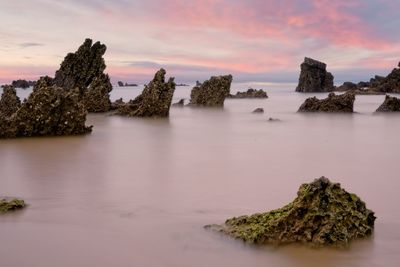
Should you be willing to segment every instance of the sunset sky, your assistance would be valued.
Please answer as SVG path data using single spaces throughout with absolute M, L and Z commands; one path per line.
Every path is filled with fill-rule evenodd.
M 232 73 L 236 81 L 294 82 L 298 79 L 299 65 L 306 55 L 327 63 L 337 82 L 347 80 L 365 80 L 376 74 L 386 74 L 400 62 L 400 1 L 396 0 L 204 0 L 183 1 L 173 0 L 115 0 L 111 1 L 101 0 L 1 0 L 0 8 L 0 83 L 9 82 L 15 78 L 35 79 L 42 75 L 52 76 L 66 54 L 75 51 L 86 37 L 107 44 L 106 60 L 107 70 L 114 82 L 119 79 L 131 82 L 146 82 L 160 66 L 166 68 L 168 74 L 174 76 L 179 83 L 205 79 L 212 75 Z

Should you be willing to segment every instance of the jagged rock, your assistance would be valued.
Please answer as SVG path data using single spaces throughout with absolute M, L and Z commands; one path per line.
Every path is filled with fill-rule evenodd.
M 10 84 L 16 88 L 20 88 L 25 89 L 35 85 L 36 82 L 34 81 L 29 81 L 21 79 L 17 80 L 12 81 L 12 83 Z
M 236 217 L 226 220 L 225 224 L 206 226 L 206 228 L 210 228 L 246 242 L 260 244 L 276 244 L 301 243 L 310 245 L 315 247 L 328 246 L 335 246 L 342 247 L 346 246 L 353 240 L 370 236 L 374 228 L 374 222 L 376 218 L 371 210 L 367 209 L 365 203 L 356 195 L 348 192 L 341 188 L 340 184 L 330 182 L 326 177 L 321 177 L 308 184 L 302 184 L 299 189 L 296 198 L 290 203 L 282 208 L 263 213 L 258 213 L 253 215 Z
M 230 94 L 226 97 L 231 98 L 268 98 L 268 97 L 267 93 L 264 90 L 260 89 L 258 90 L 250 88 L 245 92 L 238 92 L 234 95 Z
M 86 117 L 87 111 L 79 96 L 79 89 L 66 91 L 58 86 L 44 86 L 42 87 L 36 87 L 27 100 L 23 102 L 21 106 L 12 116 L 8 117 L 0 116 L 0 138 L 28 137 L 33 136 L 50 136 L 71 135 L 84 134 L 90 132 L 92 127 L 85 126 Z
M 106 66 L 103 56 L 106 51 L 106 46 L 99 42 L 93 43 L 91 39 L 86 39 L 84 43 L 79 48 L 75 53 L 69 53 L 61 64 L 60 69 L 55 72 L 54 84 L 66 90 L 71 90 L 79 87 L 81 97 L 85 99 L 85 103 L 88 111 L 99 112 L 105 112 L 110 110 L 110 103 L 109 94 L 112 88 L 108 75 L 104 74 Z
M 301 65 L 301 71 L 299 79 L 299 83 L 296 89 L 296 92 L 329 92 L 334 90 L 333 82 L 334 78 L 332 74 L 326 71 L 326 64 L 322 62 L 306 57 Z
M 54 79 L 48 76 L 43 76 L 39 78 L 39 79 L 36 83 L 33 89 L 34 91 L 39 88 L 53 86 L 54 84 Z
M 121 106 L 125 104 L 122 98 L 119 99 L 111 103 L 110 111 L 111 110 L 116 110 Z
M 350 82 L 344 82 L 343 85 L 340 86 L 335 89 L 338 91 L 344 91 L 355 90 L 359 87 L 354 83 Z
M 0 103 L 0 112 L 3 116 L 8 117 L 15 113 L 21 105 L 21 102 L 19 97 L 17 96 L 16 91 L 14 87 L 9 85 L 5 85 L 4 87 L 3 85 L 3 92 L 1 96 Z
M 375 87 L 379 86 L 381 82 L 383 82 L 385 79 L 385 77 L 381 76 L 375 75 L 375 77 L 370 79 L 370 87 L 374 88 Z
M 168 82 L 165 82 L 165 76 L 166 72 L 164 69 L 160 69 L 155 75 L 154 79 L 144 88 L 142 94 L 127 103 L 121 105 L 118 109 L 116 113 L 118 115 L 130 116 L 147 117 L 157 116 L 158 117 L 165 117 L 169 115 L 169 111 L 171 104 L 172 99 L 175 88 L 174 78 L 169 78 Z
M 262 108 L 256 108 L 256 109 L 251 112 L 253 113 L 264 113 L 264 109 Z
M 381 105 L 376 111 L 377 112 L 400 112 L 400 99 L 386 95 L 384 102 Z
M 365 82 L 361 81 L 357 84 L 357 88 L 362 89 L 362 88 L 366 88 L 370 86 L 370 82 Z
M 1 198 L 0 201 L 0 213 L 4 213 L 6 212 L 13 211 L 24 208 L 25 207 L 25 203 L 24 200 L 20 199 L 12 198 L 14 199 L 9 199 Z
M 184 99 L 181 99 L 177 102 L 172 104 L 172 106 L 177 107 L 183 107 L 184 105 Z
M 392 71 L 388 76 L 382 79 L 376 80 L 374 84 L 373 85 L 371 81 L 371 87 L 374 88 L 374 87 L 379 91 L 389 93 L 400 93 L 400 68 L 396 68 L 392 70 Z
M 353 112 L 353 108 L 355 99 L 355 94 L 351 91 L 341 95 L 335 95 L 334 93 L 330 93 L 326 99 L 321 100 L 314 97 L 306 99 L 304 103 L 300 107 L 298 111 L 301 112 Z
M 197 85 L 192 89 L 191 93 L 191 97 L 189 105 L 194 106 L 220 107 L 222 107 L 224 103 L 225 98 L 230 94 L 230 88 L 232 80 L 232 75 L 227 75 L 225 76 L 213 76 L 208 80 L 205 81 L 201 84 L 197 82 Z

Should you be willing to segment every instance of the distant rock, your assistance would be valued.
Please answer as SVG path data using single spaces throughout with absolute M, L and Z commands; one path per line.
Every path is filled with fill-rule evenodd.
M 333 82 L 334 78 L 332 74 L 326 70 L 326 64 L 322 62 L 306 57 L 301 65 L 301 71 L 299 79 L 299 83 L 296 89 L 296 92 L 329 92 L 334 90 L 334 86 Z
M 270 122 L 278 122 L 282 120 L 279 119 L 270 117 L 268 120 Z
M 381 105 L 376 111 L 377 112 L 400 112 L 400 99 L 386 95 L 384 102 Z
M 373 211 L 367 209 L 366 205 L 356 194 L 350 193 L 343 189 L 339 183 L 333 183 L 323 176 L 310 183 L 302 184 L 297 192 L 297 196 L 293 201 L 282 208 L 263 213 L 258 213 L 248 216 L 246 215 L 227 219 L 223 225 L 208 225 L 206 228 L 218 231 L 234 238 L 242 240 L 248 243 L 282 245 L 280 244 L 300 243 L 314 247 L 323 247 L 327 246 L 342 247 L 347 247 L 351 241 L 371 236 L 374 229 L 374 223 L 376 218 Z
M 130 87 L 134 87 L 138 86 L 137 84 L 133 83 L 125 83 L 127 82 L 123 83 L 122 81 L 118 81 L 118 86 L 121 87 L 125 87 L 129 86 Z
M 262 108 L 256 108 L 256 109 L 251 112 L 253 113 L 264 113 L 264 109 Z
M 183 107 L 184 105 L 184 99 L 181 99 L 177 102 L 172 104 L 172 106 L 177 107 Z
M 240 99 L 245 98 L 268 98 L 268 96 L 266 92 L 264 90 L 260 89 L 259 90 L 250 88 L 245 92 L 237 92 L 235 95 L 231 94 L 230 94 L 226 97 L 231 98 L 236 98 Z
M 214 76 L 209 79 L 205 81 L 201 84 L 197 82 L 198 85 L 193 88 L 191 92 L 191 97 L 189 105 L 193 106 L 214 107 L 223 107 L 225 99 L 230 93 L 230 88 L 232 80 L 232 75 L 226 75 L 224 76 Z
M 119 99 L 111 103 L 111 108 L 109 109 L 113 110 L 117 110 L 120 107 L 125 104 L 122 98 Z
M 13 114 L 20 108 L 21 104 L 20 98 L 17 96 L 15 88 L 11 85 L 6 85 L 4 86 L 3 87 L 3 92 L 1 96 L 0 103 L 0 114 L 4 115 L 2 116 L 9 117 Z
M 16 88 L 20 88 L 25 89 L 35 85 L 36 82 L 34 81 L 29 81 L 21 79 L 17 80 L 12 81 L 11 85 Z
M 12 199 L 0 198 L 0 213 L 4 213 L 21 209 L 25 207 L 26 205 L 24 201 L 25 200 L 14 198 Z
M 125 84 L 121 81 L 118 81 L 118 85 L 119 87 L 123 87 L 124 85 Z
M 153 80 L 147 85 L 145 87 L 141 95 L 140 95 L 133 100 L 131 100 L 127 103 L 122 104 L 118 109 L 116 113 L 118 115 L 128 116 L 147 117 L 166 117 L 169 115 L 169 111 L 171 104 L 172 99 L 175 88 L 174 78 L 171 77 L 166 83 L 165 80 L 165 76 L 166 72 L 164 69 L 160 69 L 155 75 Z
M 379 91 L 389 93 L 400 93 L 400 67 L 392 70 L 392 71 L 387 77 L 383 78 L 378 78 L 380 79 L 375 78 L 375 82 L 373 84 L 371 81 L 371 87 L 374 88 L 374 87 Z
M 178 87 L 183 87 L 190 86 L 188 84 L 180 83 L 175 85 Z
M 306 99 L 304 103 L 300 107 L 298 111 L 301 112 L 353 112 L 353 108 L 355 99 L 355 94 L 352 92 L 348 92 L 341 95 L 335 95 L 334 93 L 330 93 L 326 99 L 321 100 L 314 97 Z
M 362 88 L 366 88 L 370 86 L 370 82 L 365 82 L 361 81 L 357 84 L 357 88 L 362 89 Z
M 335 89 L 338 91 L 343 91 L 354 90 L 358 89 L 358 87 L 355 83 L 351 82 L 344 82 L 343 85 L 340 86 Z

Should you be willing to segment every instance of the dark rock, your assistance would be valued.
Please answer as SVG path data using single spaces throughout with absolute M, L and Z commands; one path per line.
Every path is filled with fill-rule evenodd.
M 54 79 L 48 76 L 42 76 L 36 83 L 33 89 L 34 91 L 39 88 L 53 86 L 54 84 Z
M 172 104 L 172 106 L 177 107 L 183 107 L 184 105 L 184 99 L 181 99 L 177 102 Z
M 270 117 L 268 120 L 270 122 L 277 122 L 282 120 L 278 119 Z
M 1 198 L 0 201 L 0 213 L 4 213 L 6 212 L 13 211 L 24 208 L 25 207 L 25 203 L 24 200 L 20 199 L 12 198 L 14 199 L 9 199 Z
M 198 81 L 196 81 L 196 86 L 201 86 L 201 83 Z
M 251 112 L 253 113 L 264 113 L 264 109 L 262 108 L 256 108 L 256 109 Z
M 357 88 L 361 88 L 360 89 L 369 87 L 370 85 L 370 83 L 369 82 L 365 82 L 361 81 L 357 84 Z
M 206 226 L 206 228 L 210 228 L 246 242 L 260 244 L 276 244 L 301 243 L 310 245 L 314 247 L 328 246 L 345 247 L 353 240 L 370 236 L 373 232 L 375 219 L 374 212 L 366 208 L 365 203 L 356 195 L 348 192 L 341 188 L 340 184 L 330 182 L 326 177 L 321 177 L 308 184 L 302 184 L 299 189 L 296 197 L 293 202 L 279 209 L 264 213 L 258 213 L 253 215 L 236 217 L 229 219 L 222 225 L 216 225 Z
M 190 86 L 188 84 L 180 83 L 181 84 L 176 84 L 177 87 L 183 87 Z
M 12 81 L 12 83 L 10 84 L 16 88 L 20 88 L 25 89 L 35 85 L 36 82 L 34 81 L 29 81 L 21 79 L 17 80 Z
M 21 106 L 21 102 L 19 97 L 17 96 L 16 91 L 14 87 L 9 85 L 5 85 L 4 87 L 3 85 L 3 92 L 1 96 L 0 103 L 0 112 L 3 116 L 8 117 L 15 113 L 20 107 Z
M 33 136 L 51 136 L 86 134 L 91 131 L 91 127 L 85 126 L 86 116 L 87 112 L 85 107 L 80 98 L 78 89 L 66 91 L 60 87 L 54 86 L 44 86 L 42 87 L 36 87 L 27 100 L 23 102 L 21 106 L 13 115 L 8 118 L 0 115 L 0 138 L 28 137 Z
M 155 75 L 154 79 L 147 85 L 145 87 L 141 95 L 130 101 L 124 104 L 119 107 L 116 113 L 118 115 L 130 116 L 147 117 L 151 117 L 155 116 L 160 117 L 165 117 L 169 115 L 169 111 L 171 104 L 172 99 L 175 88 L 174 78 L 169 78 L 168 82 L 165 82 L 165 76 L 166 72 L 164 69 L 160 69 Z
M 374 78 L 371 78 L 369 84 L 370 82 L 370 87 L 376 87 L 380 85 L 380 83 L 384 81 L 385 79 L 385 77 L 376 75 Z
M 376 78 L 374 83 L 371 83 L 371 87 L 374 88 L 374 87 L 379 91 L 387 93 L 400 93 L 400 68 L 396 68 L 392 70 L 392 71 L 388 76 L 384 78 L 377 79 Z
M 385 100 L 381 105 L 376 111 L 377 112 L 400 112 L 400 99 L 386 95 Z
M 268 98 L 268 97 L 267 93 L 264 90 L 260 89 L 258 90 L 250 88 L 245 92 L 238 92 L 234 95 L 230 94 L 226 97 L 231 98 L 240 98 L 238 99 L 245 98 Z
M 89 112 L 108 112 L 111 108 L 111 103 L 109 95 L 112 90 L 112 86 L 110 82 L 109 76 L 106 74 L 102 74 L 99 76 L 94 78 L 94 79 L 86 91 L 83 97 L 84 103 L 86 107 Z
M 191 97 L 189 105 L 193 106 L 216 107 L 223 107 L 225 99 L 230 93 L 230 88 L 232 80 L 232 75 L 227 75 L 225 76 L 214 76 L 209 79 L 205 81 L 201 84 L 194 87 L 191 92 Z
M 125 84 L 121 81 L 118 81 L 118 85 L 119 87 L 123 87 L 124 85 Z
M 353 107 L 355 99 L 355 93 L 350 91 L 346 93 L 341 95 L 335 95 L 334 93 L 330 93 L 326 99 L 321 100 L 314 97 L 306 99 L 304 103 L 300 107 L 298 111 L 301 112 L 353 112 Z
M 110 109 L 112 110 L 116 110 L 121 106 L 125 104 L 122 98 L 119 99 L 111 103 L 111 105 Z
M 329 92 L 334 90 L 333 82 L 334 78 L 332 74 L 326 71 L 326 64 L 316 60 L 306 57 L 304 61 L 301 65 L 301 71 L 299 79 L 299 83 L 296 89 L 296 92 Z
M 335 89 L 338 91 L 344 91 L 355 90 L 359 87 L 354 83 L 350 82 L 344 82 L 343 85 L 340 86 Z
M 139 86 L 137 84 L 133 83 L 125 83 L 127 82 L 123 83 L 122 81 L 118 81 L 118 86 L 121 87 L 131 86 L 134 87 Z

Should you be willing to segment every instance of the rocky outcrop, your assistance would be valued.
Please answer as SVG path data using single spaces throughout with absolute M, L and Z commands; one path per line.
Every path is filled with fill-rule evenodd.
M 386 95 L 384 102 L 381 105 L 376 111 L 377 112 L 400 112 L 400 99 Z
M 172 106 L 177 107 L 183 107 L 184 105 L 184 99 L 181 99 L 177 102 L 172 104 Z
M 85 98 L 85 102 L 88 111 L 99 112 L 105 112 L 109 110 L 111 103 L 109 98 L 109 94 L 112 88 L 109 78 L 104 72 L 106 65 L 103 56 L 106 51 L 106 46 L 99 42 L 93 43 L 91 39 L 86 39 L 84 43 L 79 48 L 75 53 L 69 53 L 61 64 L 60 69 L 55 73 L 54 84 L 68 91 L 77 88 L 79 88 L 81 98 Z
M 112 110 L 116 110 L 121 106 L 125 104 L 122 98 L 121 98 L 119 99 L 118 99 L 115 101 L 111 103 L 111 105 L 110 109 Z
M 232 75 L 226 75 L 224 76 L 214 76 L 200 84 L 199 82 L 196 82 L 197 85 L 192 89 L 191 93 L 191 97 L 189 105 L 193 106 L 214 107 L 223 107 L 225 99 L 230 93 L 230 88 L 232 80 Z
M 392 70 L 392 71 L 388 76 L 383 78 L 381 77 L 377 79 L 378 78 L 375 78 L 375 82 L 371 82 L 371 88 L 373 88 L 377 90 L 378 91 L 388 93 L 400 93 L 400 64 L 399 62 L 399 67 Z
M 169 115 L 169 111 L 171 104 L 172 99 L 175 88 L 174 78 L 171 77 L 166 83 L 165 78 L 166 70 L 160 69 L 155 75 L 153 80 L 144 88 L 142 94 L 127 103 L 121 104 L 116 113 L 118 115 L 128 116 L 133 117 L 133 116 L 142 117 L 166 117 Z
M 336 91 L 345 91 L 354 90 L 358 89 L 358 87 L 355 83 L 351 82 L 344 82 L 343 85 L 340 86 L 336 88 Z
M 16 91 L 14 87 L 9 85 L 5 85 L 4 87 L 3 85 L 3 92 L 1 96 L 0 103 L 0 115 L 2 114 L 3 116 L 8 117 L 12 115 L 14 113 L 20 108 L 21 104 L 20 98 L 17 96 Z
M 310 245 L 315 247 L 328 246 L 335 246 L 342 247 L 346 246 L 353 240 L 370 236 L 373 232 L 375 219 L 374 212 L 366 208 L 365 203 L 356 195 L 345 190 L 337 183 L 332 183 L 326 177 L 322 177 L 310 183 L 301 185 L 293 202 L 281 208 L 264 213 L 258 213 L 253 215 L 236 217 L 229 219 L 222 225 L 205 226 L 249 243 L 264 244 L 276 244 L 301 243 Z
M 0 116 L 0 138 L 28 137 L 35 136 L 52 136 L 71 135 L 84 134 L 91 131 L 91 127 L 85 125 L 87 111 L 79 95 L 78 89 L 66 91 L 60 87 L 54 86 L 43 86 L 41 87 L 36 87 L 27 100 L 23 102 L 20 108 L 13 114 L 10 117 Z
M 230 94 L 226 97 L 231 98 L 236 98 L 240 99 L 245 98 L 268 98 L 268 96 L 266 92 L 264 90 L 260 89 L 259 90 L 250 88 L 247 91 L 243 92 L 237 92 L 235 95 L 231 94 Z
M 326 64 L 322 62 L 306 57 L 301 65 L 301 71 L 298 85 L 295 92 L 329 92 L 334 90 L 334 86 L 333 82 L 334 78 L 332 74 L 326 70 Z
M 251 112 L 253 113 L 264 113 L 264 109 L 262 108 L 256 108 L 256 109 Z
M 139 86 L 137 84 L 133 83 L 125 83 L 127 82 L 123 83 L 122 81 L 118 81 L 118 86 L 121 87 L 131 86 L 134 87 Z
M 355 94 L 352 92 L 348 92 L 341 95 L 335 95 L 334 93 L 330 93 L 326 99 L 321 100 L 314 97 L 306 99 L 304 103 L 300 107 L 298 111 L 301 112 L 353 112 L 353 108 L 355 99 Z
M 0 201 L 0 213 L 3 213 L 13 211 L 24 208 L 26 206 L 24 200 L 15 198 L 11 199 L 1 198 Z
M 21 79 L 17 80 L 12 81 L 11 85 L 16 88 L 20 88 L 25 89 L 35 85 L 36 82 L 34 81 L 29 81 Z

